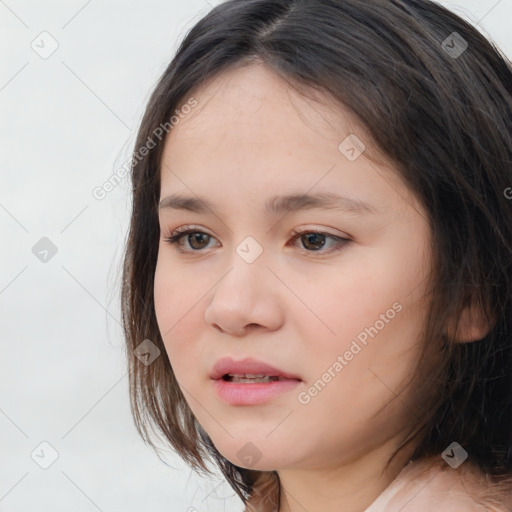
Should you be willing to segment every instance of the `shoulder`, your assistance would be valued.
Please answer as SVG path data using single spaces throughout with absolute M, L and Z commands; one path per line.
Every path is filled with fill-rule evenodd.
M 466 462 L 455 470 L 445 464 L 442 460 L 409 463 L 392 483 L 365 512 L 430 512 L 434 510 L 438 512 L 507 512 L 512 511 L 512 477 L 500 484 L 493 482 L 477 468 Z

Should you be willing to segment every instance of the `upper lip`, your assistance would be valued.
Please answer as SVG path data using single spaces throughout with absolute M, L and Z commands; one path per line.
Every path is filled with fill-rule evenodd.
M 224 375 L 229 374 L 243 375 L 244 374 L 263 374 L 266 376 L 280 376 L 285 378 L 301 380 L 300 377 L 279 369 L 261 361 L 249 357 L 239 361 L 236 361 L 229 357 L 223 357 L 216 362 L 210 373 L 210 378 L 214 380 L 221 379 Z

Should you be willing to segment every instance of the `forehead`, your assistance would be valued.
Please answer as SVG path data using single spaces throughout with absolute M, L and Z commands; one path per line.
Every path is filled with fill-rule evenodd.
M 179 139 L 180 144 L 185 139 L 197 138 L 206 144 L 214 142 L 216 148 L 222 147 L 229 142 L 237 142 L 250 145 L 262 143 L 273 146 L 282 145 L 283 149 L 304 138 L 311 140 L 317 146 L 320 141 L 336 149 L 340 141 L 340 136 L 353 130 L 363 135 L 364 130 L 353 116 L 341 105 L 333 100 L 310 89 L 304 89 L 305 94 L 300 93 L 274 72 L 262 64 L 252 64 L 234 68 L 223 72 L 194 90 L 189 95 L 197 99 L 198 105 L 173 128 L 168 137 L 168 145 L 173 145 L 173 139 Z M 308 144 L 308 150 L 314 145 Z
M 339 187 L 339 178 L 342 174 L 343 189 L 338 192 L 345 194 L 352 189 L 361 189 L 361 181 L 365 176 L 370 180 L 363 187 L 370 197 L 376 194 L 378 186 L 372 164 L 366 157 L 370 151 L 382 161 L 387 162 L 375 148 L 360 122 L 342 106 L 331 99 L 312 92 L 305 96 L 263 65 L 253 64 L 225 71 L 189 93 L 184 103 L 192 96 L 197 102 L 197 106 L 190 110 L 170 132 L 167 137 L 161 162 L 161 175 L 162 195 L 167 195 L 178 189 L 194 193 L 213 193 L 227 197 L 247 191 L 246 198 L 253 192 L 254 196 L 272 195 L 278 190 L 306 190 L 316 182 L 323 186 L 324 193 L 332 186 Z M 350 162 L 340 153 L 339 146 L 350 134 L 355 134 L 367 145 L 364 154 L 354 162 Z M 403 183 L 389 164 L 387 170 L 379 169 L 380 179 L 386 173 L 386 181 L 393 180 L 395 188 Z

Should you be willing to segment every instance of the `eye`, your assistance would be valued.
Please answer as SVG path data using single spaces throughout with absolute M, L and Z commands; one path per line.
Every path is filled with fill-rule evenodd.
M 290 242 L 293 242 L 301 238 L 302 248 L 308 252 L 315 252 L 328 253 L 334 251 L 340 250 L 351 240 L 339 236 L 319 231 L 308 229 L 310 230 L 295 230 L 291 233 L 294 235 Z M 188 252 L 199 252 L 203 249 L 206 249 L 211 241 L 216 239 L 212 236 L 192 226 L 181 226 L 175 230 L 168 236 L 164 237 L 164 241 L 172 245 L 176 245 L 178 250 L 183 253 Z M 323 250 L 326 246 L 329 239 L 331 242 L 330 246 L 331 250 Z
M 212 236 L 206 233 L 199 231 L 195 228 L 190 226 L 181 226 L 172 232 L 170 236 L 164 237 L 164 241 L 172 245 L 175 244 L 180 252 L 198 252 L 198 251 L 207 247 L 208 242 L 212 240 Z M 188 249 L 183 250 L 183 242 L 186 235 L 186 241 L 192 249 L 192 251 Z
M 294 230 L 292 234 L 296 235 L 291 239 L 294 241 L 300 238 L 302 243 L 303 248 L 310 252 L 318 252 L 327 253 L 331 251 L 321 251 L 326 245 L 326 240 L 331 240 L 331 250 L 333 251 L 337 251 L 342 249 L 350 239 L 319 231 L 308 229 L 310 230 Z

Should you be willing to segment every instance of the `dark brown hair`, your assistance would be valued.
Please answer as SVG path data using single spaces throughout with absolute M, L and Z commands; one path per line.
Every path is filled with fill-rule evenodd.
M 149 100 L 138 134 L 137 149 L 200 87 L 226 70 L 260 61 L 298 91 L 315 91 L 348 109 L 367 131 L 376 147 L 389 159 L 426 210 L 431 228 L 434 272 L 429 286 L 431 302 L 425 328 L 423 350 L 410 388 L 416 395 L 427 386 L 436 390 L 435 399 L 425 403 L 402 447 L 413 438 L 417 441 L 412 460 L 437 457 L 455 440 L 469 453 L 469 459 L 487 474 L 498 477 L 512 474 L 512 199 L 512 125 L 512 68 L 504 55 L 472 26 L 438 4 L 425 0 L 230 0 L 215 7 L 188 32 Z M 153 297 L 153 283 L 159 243 L 158 207 L 162 142 L 132 166 L 133 206 L 123 269 L 122 310 L 130 374 L 131 407 L 139 433 L 152 445 L 149 428 L 166 439 L 187 463 L 199 471 L 208 471 L 205 461 L 214 461 L 245 504 L 255 508 L 265 498 L 277 506 L 279 482 L 277 472 L 260 472 L 238 467 L 223 457 L 194 417 L 177 384 L 157 326 Z M 469 304 L 483 313 L 492 328 L 483 339 L 469 343 L 456 343 L 446 328 Z M 158 345 L 163 355 L 146 367 L 132 353 L 145 338 Z M 428 350 L 443 354 L 440 363 L 425 370 Z

